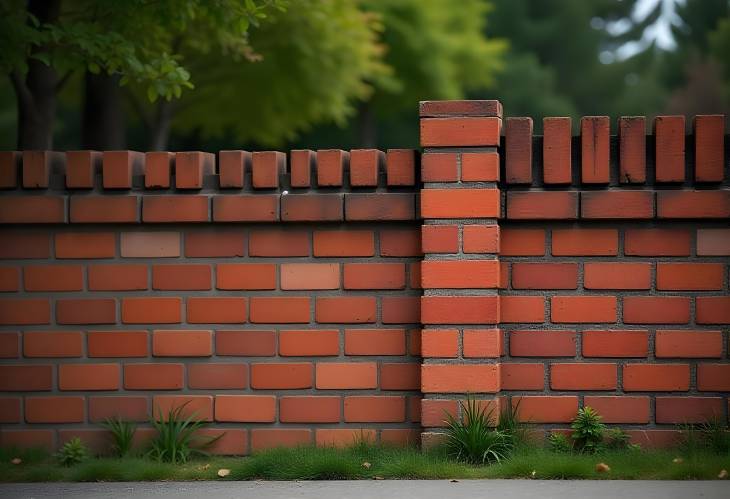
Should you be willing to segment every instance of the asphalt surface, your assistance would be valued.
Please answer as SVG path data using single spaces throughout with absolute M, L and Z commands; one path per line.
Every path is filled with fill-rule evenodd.
M 191 499 L 239 499 L 243 498 L 262 499 L 280 498 L 331 499 L 397 498 L 410 499 L 482 498 L 535 499 L 555 498 L 568 499 L 662 499 L 683 498 L 730 499 L 730 481 L 620 481 L 616 480 L 596 481 L 484 480 L 461 480 L 454 482 L 446 480 L 387 480 L 381 481 L 238 482 L 194 482 L 66 483 L 4 484 L 0 487 L 0 498 L 7 499 L 75 498 L 92 499 L 118 498 Z

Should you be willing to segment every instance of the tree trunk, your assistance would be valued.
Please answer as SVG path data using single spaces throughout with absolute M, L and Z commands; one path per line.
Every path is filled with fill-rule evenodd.
M 56 110 L 57 74 L 54 68 L 36 59 L 28 58 L 28 71 L 24 79 L 18 72 L 12 72 L 10 78 L 16 93 L 18 118 L 18 150 L 48 150 L 53 148 L 53 128 Z M 60 0 L 30 0 L 28 7 L 29 12 L 35 16 L 41 24 L 55 22 L 58 18 L 60 10 Z M 45 47 L 38 47 L 36 51 L 43 51 Z
M 359 147 L 364 148 L 375 148 L 377 145 L 377 127 L 374 110 L 373 109 L 369 102 L 365 102 L 360 105 L 358 113 L 358 123 Z
M 161 151 L 167 149 L 170 135 L 171 125 L 174 109 L 173 102 L 161 98 L 156 105 L 156 111 L 151 131 L 151 135 L 149 150 L 154 151 Z
M 82 143 L 84 149 L 105 150 L 121 150 L 126 148 L 126 131 L 124 115 L 121 99 L 121 90 L 119 86 L 119 75 L 109 75 L 105 73 L 93 74 L 87 71 L 85 75 L 85 86 L 82 128 Z

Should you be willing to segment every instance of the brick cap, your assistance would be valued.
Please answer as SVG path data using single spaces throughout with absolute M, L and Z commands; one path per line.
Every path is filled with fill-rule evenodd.
M 502 106 L 500 102 L 496 100 L 446 100 L 442 101 L 420 101 L 419 106 L 419 113 L 420 117 L 437 117 L 460 116 L 470 116 L 495 117 L 502 118 L 503 112 Z

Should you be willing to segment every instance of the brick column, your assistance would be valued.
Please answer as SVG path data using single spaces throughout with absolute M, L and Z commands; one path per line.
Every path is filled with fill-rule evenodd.
M 458 403 L 467 393 L 494 403 L 496 394 L 500 391 L 500 358 L 502 351 L 502 336 L 499 330 L 499 303 L 498 290 L 500 279 L 498 218 L 500 214 L 499 157 L 501 106 L 498 101 L 427 101 L 420 104 L 420 131 L 423 150 L 421 203 L 423 260 L 422 265 L 423 294 L 421 307 L 422 339 L 422 423 L 424 430 L 422 441 L 426 446 L 439 437 L 438 428 L 443 427 L 446 411 L 456 415 Z

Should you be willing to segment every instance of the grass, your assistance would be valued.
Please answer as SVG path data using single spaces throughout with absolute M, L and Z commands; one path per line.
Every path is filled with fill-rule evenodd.
M 580 479 L 716 479 L 722 469 L 730 470 L 730 455 L 714 454 L 708 451 L 696 451 L 684 455 L 679 451 L 605 451 L 595 455 L 555 453 L 543 448 L 519 447 L 509 458 L 488 466 L 476 466 L 457 462 L 449 458 L 443 448 L 422 452 L 418 450 L 365 445 L 361 444 L 347 449 L 303 447 L 291 449 L 272 449 L 247 457 L 214 457 L 193 459 L 182 466 L 137 457 L 92 459 L 71 467 L 58 466 L 47 454 L 36 451 L 0 451 L 0 482 L 68 481 L 77 482 L 104 481 L 210 480 L 265 480 L 386 479 L 459 479 L 492 478 Z M 595 465 L 600 462 L 608 464 L 612 470 L 606 473 L 595 472 Z M 230 475 L 224 479 L 217 476 L 217 471 L 222 468 L 231 469 Z M 18 456 L 24 461 L 16 466 L 9 462 Z M 673 462 L 676 457 L 683 457 L 680 463 Z

